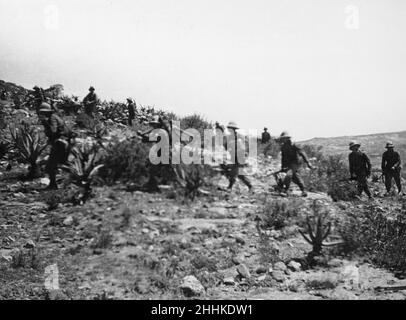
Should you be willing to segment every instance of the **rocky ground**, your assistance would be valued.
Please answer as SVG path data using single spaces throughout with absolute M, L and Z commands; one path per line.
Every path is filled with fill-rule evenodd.
M 281 230 L 261 230 L 258 226 L 258 217 L 263 210 L 264 201 L 282 198 L 272 191 L 273 180 L 263 174 L 267 170 L 272 170 L 276 163 L 262 163 L 259 172 L 253 177 L 256 193 L 250 196 L 243 185 L 238 184 L 231 194 L 217 189 L 192 202 L 176 199 L 168 187 L 158 194 L 126 191 L 123 185 L 95 188 L 95 197 L 83 205 L 59 204 L 55 209 L 44 201 L 47 192 L 43 180 L 23 182 L 16 180 L 18 170 L 2 171 L 0 185 L 0 299 L 187 299 L 191 298 L 214 299 L 406 299 L 406 290 L 378 290 L 383 287 L 395 287 L 406 285 L 406 280 L 398 279 L 390 271 L 378 268 L 362 258 L 331 256 L 320 266 L 309 268 L 304 261 L 311 247 L 302 237 L 294 224 Z M 349 210 L 365 204 L 366 200 L 351 204 L 334 203 L 324 194 L 311 193 L 303 201 L 296 189 L 289 199 L 304 205 L 318 198 L 339 214 L 340 210 Z M 56 264 L 59 274 L 59 290 L 50 289 L 45 283 L 45 267 Z M 384 207 L 392 200 L 376 199 Z M 222 177 L 218 184 L 225 187 L 227 181 Z

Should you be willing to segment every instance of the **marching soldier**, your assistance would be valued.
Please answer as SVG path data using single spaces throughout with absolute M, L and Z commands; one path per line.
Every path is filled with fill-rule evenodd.
M 132 126 L 133 120 L 135 119 L 136 111 L 137 107 L 135 102 L 134 99 L 130 98 L 127 98 L 128 116 L 128 125 L 131 126 Z
M 392 184 L 392 178 L 394 179 L 398 190 L 398 194 L 402 194 L 401 178 L 400 174 L 401 170 L 401 161 L 400 154 L 394 150 L 394 145 L 389 141 L 386 145 L 387 152 L 386 150 L 383 154 L 382 157 L 381 169 L 385 179 L 386 194 L 384 195 L 389 195 L 391 190 Z
M 148 130 L 144 132 L 137 131 L 139 135 L 143 140 L 143 142 L 149 142 L 148 136 L 153 130 L 158 129 L 162 129 L 166 131 L 168 135 L 168 139 L 169 147 L 171 147 L 171 132 L 172 132 L 170 123 L 164 120 L 158 116 L 154 116 L 152 120 L 147 123 L 152 127 Z M 162 174 L 162 170 L 166 164 L 156 164 L 149 163 L 149 179 L 145 186 L 144 186 L 147 191 L 154 192 L 160 192 L 158 181 L 159 183 L 159 178 Z M 169 150 L 169 157 L 171 154 L 170 148 Z M 159 153 L 162 151 L 159 149 Z M 162 154 L 158 154 L 159 157 Z M 170 164 L 170 159 L 169 162 Z
M 42 103 L 46 102 L 46 99 L 45 94 L 42 88 L 37 87 L 39 86 L 35 86 L 33 87 L 34 93 L 33 91 L 34 101 L 34 106 L 37 113 L 38 114 L 39 114 L 39 110 L 41 106 Z
M 237 178 L 241 180 L 248 188 L 251 193 L 253 190 L 252 184 L 247 176 L 243 171 L 242 168 L 246 166 L 246 162 L 245 155 L 241 156 L 241 152 L 245 150 L 244 141 L 238 137 L 237 131 L 239 128 L 236 123 L 231 121 L 227 126 L 230 131 L 230 133 L 225 144 L 225 149 L 230 152 L 232 158 L 231 161 L 232 163 L 227 165 L 227 176 L 229 180 L 229 184 L 228 189 L 231 190 L 236 181 Z
M 296 145 L 292 143 L 291 137 L 285 130 L 281 135 L 278 140 L 281 145 L 281 165 L 282 167 L 281 172 L 286 172 L 284 183 L 285 188 L 284 193 L 288 194 L 290 185 L 292 181 L 297 184 L 301 191 L 303 197 L 306 197 L 307 195 L 303 181 L 299 173 L 300 163 L 299 157 L 301 157 L 310 169 L 314 169 L 310 163 L 307 158 L 306 154 Z
M 98 97 L 95 92 L 95 89 L 92 85 L 89 89 L 89 92 L 84 99 L 83 102 L 85 108 L 85 112 L 89 117 L 94 118 L 94 114 L 96 113 L 96 108 L 99 101 Z
M 359 150 L 361 144 L 354 142 L 349 143 L 349 148 L 352 152 L 349 155 L 349 166 L 351 179 L 355 179 L 357 182 L 357 188 L 360 196 L 364 190 L 365 194 L 366 193 L 369 199 L 374 199 L 373 198 L 369 189 L 367 180 L 371 173 L 371 165 L 370 160 L 367 155 Z
M 268 130 L 265 126 L 264 131 L 263 133 L 262 131 L 261 139 L 261 143 L 264 144 L 268 143 L 270 141 L 271 137 L 268 131 L 266 130 Z
M 39 113 L 40 119 L 44 127 L 46 136 L 48 137 L 48 143 L 51 147 L 49 158 L 46 167 L 46 172 L 48 173 L 50 181 L 49 185 L 46 189 L 57 189 L 56 177 L 57 169 L 58 165 L 66 162 L 68 155 L 68 142 L 64 138 L 67 133 L 67 128 L 62 118 L 55 114 L 51 106 L 47 103 L 42 103 L 39 109 Z

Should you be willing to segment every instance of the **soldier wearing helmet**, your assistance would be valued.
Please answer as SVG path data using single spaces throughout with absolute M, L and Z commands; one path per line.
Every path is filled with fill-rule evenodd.
M 271 139 L 271 137 L 268 131 L 266 130 L 268 130 L 265 126 L 263 133 L 262 131 L 261 139 L 261 143 L 264 144 L 268 143 Z
M 48 137 L 48 143 L 51 147 L 50 153 L 46 167 L 46 171 L 49 175 L 50 181 L 48 189 L 57 189 L 56 177 L 57 169 L 58 165 L 66 162 L 68 155 L 68 142 L 64 139 L 68 133 L 66 125 L 62 118 L 55 114 L 53 108 L 47 103 L 42 103 L 38 111 L 40 119 L 44 127 L 46 136 Z
M 285 180 L 284 178 L 285 193 L 289 193 L 289 188 L 292 181 L 299 187 L 302 192 L 302 196 L 306 198 L 307 194 L 303 181 L 299 173 L 300 163 L 300 156 L 310 169 L 313 168 L 308 160 L 306 155 L 297 145 L 292 143 L 291 137 L 287 131 L 284 131 L 278 139 L 281 146 L 281 171 L 286 173 Z
M 38 115 L 39 113 L 39 108 L 40 108 L 42 103 L 46 102 L 46 99 L 45 94 L 43 89 L 37 86 L 35 86 L 33 87 L 34 93 L 33 91 L 34 101 L 34 106 L 37 113 Z
M 90 86 L 89 91 L 89 92 L 84 99 L 83 102 L 85 108 L 85 112 L 89 117 L 94 118 L 94 114 L 96 113 L 97 103 L 98 105 L 99 101 L 98 97 L 95 92 L 95 88 L 92 86 Z
M 370 160 L 365 153 L 360 151 L 360 144 L 354 141 L 349 143 L 349 148 L 352 152 L 349 155 L 349 166 L 351 179 L 357 180 L 357 189 L 360 196 L 364 191 L 370 199 L 374 199 L 373 198 L 369 189 L 367 180 L 371 173 L 371 165 Z
M 398 194 L 402 194 L 402 190 L 400 174 L 401 170 L 401 161 L 400 154 L 394 150 L 394 146 L 392 142 L 387 142 L 386 147 L 387 150 L 383 153 L 382 158 L 381 168 L 385 179 L 386 194 L 384 195 L 389 195 L 392 187 L 392 179 L 394 179 L 398 190 Z
M 241 180 L 248 188 L 251 193 L 253 190 L 252 184 L 246 174 L 244 173 L 243 168 L 246 164 L 245 154 L 241 153 L 245 151 L 244 141 L 238 135 L 237 131 L 239 128 L 235 122 L 231 121 L 227 124 L 227 128 L 229 131 L 229 135 L 228 135 L 224 145 L 225 149 L 231 154 L 231 164 L 226 165 L 227 172 L 227 176 L 229 180 L 229 184 L 228 189 L 231 190 L 237 179 Z

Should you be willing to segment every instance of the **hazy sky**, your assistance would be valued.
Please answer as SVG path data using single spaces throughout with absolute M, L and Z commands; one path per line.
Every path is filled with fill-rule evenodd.
M 198 112 L 210 120 L 218 120 L 225 123 L 232 119 L 245 128 L 260 128 L 267 126 L 273 136 L 286 129 L 298 140 L 315 137 L 373 133 L 406 130 L 406 0 L 325 1 L 321 0 L 104 0 L 0 0 L 0 79 L 31 87 L 35 84 L 45 87 L 57 83 L 63 84 L 66 92 L 83 97 L 92 84 L 101 98 L 122 101 L 130 95 L 139 103 L 171 110 L 181 115 Z

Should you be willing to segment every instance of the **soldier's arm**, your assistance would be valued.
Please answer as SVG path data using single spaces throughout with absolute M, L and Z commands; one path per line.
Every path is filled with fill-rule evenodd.
M 364 156 L 365 158 L 367 169 L 368 176 L 371 172 L 371 163 L 369 158 L 365 153 Z
M 400 155 L 397 151 L 396 153 L 397 161 L 394 165 L 395 168 L 399 168 L 401 165 L 401 160 Z
M 384 171 L 385 171 L 386 160 L 385 153 L 382 155 L 381 170 Z
M 349 163 L 350 176 L 353 177 L 354 173 L 353 162 L 351 158 L 351 154 L 350 153 L 348 157 Z
M 296 150 L 298 150 L 298 154 L 302 157 L 304 161 L 307 165 L 309 168 L 313 168 L 312 167 L 307 157 L 307 156 L 304 151 L 299 148 Z

